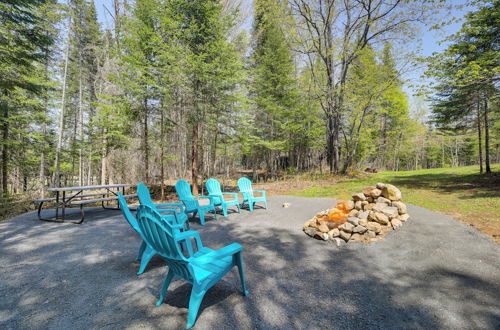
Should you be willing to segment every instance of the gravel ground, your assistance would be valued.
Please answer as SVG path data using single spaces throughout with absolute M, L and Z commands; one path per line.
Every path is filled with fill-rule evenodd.
M 203 301 L 195 329 L 270 329 L 274 328 L 321 329 L 421 328 L 430 329 L 500 329 L 500 247 L 480 232 L 449 217 L 415 206 L 409 206 L 410 220 L 401 228 L 389 234 L 385 240 L 369 244 L 353 243 L 340 248 L 330 243 L 309 238 L 301 230 L 302 224 L 317 211 L 327 208 L 335 202 L 330 199 L 312 199 L 283 196 L 271 196 L 268 210 L 258 209 L 251 213 L 246 210 L 215 220 L 208 219 L 204 228 L 193 222 L 192 228 L 199 231 L 206 246 L 218 248 L 235 241 L 244 246 L 244 260 L 249 296 L 242 296 L 236 268 L 210 290 Z M 95 208 L 88 211 L 83 225 L 40 222 L 32 212 L 0 224 L 0 329 L 88 329 L 183 328 L 186 323 L 190 285 L 179 279 L 172 283 L 165 302 L 158 308 L 154 305 L 166 272 L 163 261 L 155 257 L 145 273 L 137 278 L 138 263 L 133 260 L 141 241 L 118 212 Z M 281 208 L 283 202 L 292 203 L 289 208 Z

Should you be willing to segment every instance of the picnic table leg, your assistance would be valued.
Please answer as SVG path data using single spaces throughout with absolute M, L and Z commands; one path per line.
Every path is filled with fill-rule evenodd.
M 59 191 L 56 191 L 56 204 L 55 217 L 56 221 L 58 218 L 59 202 Z
M 62 194 L 62 200 L 63 198 L 62 203 L 63 201 L 62 210 L 62 219 L 64 222 L 65 216 L 65 207 L 66 203 L 65 198 L 65 191 L 63 191 Z

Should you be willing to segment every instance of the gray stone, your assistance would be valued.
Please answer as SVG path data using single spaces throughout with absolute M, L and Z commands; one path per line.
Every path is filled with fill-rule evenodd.
M 366 196 L 362 193 L 356 193 L 358 194 L 354 194 L 352 197 L 355 202 L 360 201 L 364 201 L 366 200 Z
M 361 242 L 363 240 L 363 236 L 358 233 L 353 233 L 355 234 L 351 234 L 353 235 L 351 236 L 349 241 L 352 242 Z
M 376 232 L 370 230 L 365 233 L 366 235 L 367 233 L 368 238 L 375 238 L 376 236 Z
M 398 217 L 399 220 L 403 222 L 407 221 L 410 217 L 411 216 L 407 213 L 405 214 L 403 214 Z
M 377 188 L 376 188 L 372 190 L 371 189 L 370 196 L 373 198 L 377 198 L 382 195 L 382 190 L 381 190 Z
M 384 213 L 380 212 L 375 212 L 374 219 L 375 217 L 375 221 L 383 225 L 385 225 L 389 223 L 389 219 Z
M 397 207 L 399 215 L 400 214 L 406 214 L 407 212 L 407 206 L 403 202 L 397 201 L 392 202 L 392 204 L 393 207 Z
M 396 218 L 394 219 L 392 219 L 391 222 L 392 226 L 394 229 L 398 228 L 402 226 L 402 222 Z
M 366 219 L 359 219 L 358 224 L 362 226 L 365 226 L 365 228 L 368 222 L 368 220 Z
M 376 203 L 384 203 L 388 205 L 392 204 L 391 203 L 391 200 L 388 199 L 383 197 L 378 197 L 376 201 Z
M 316 233 L 318 230 L 315 228 L 309 227 L 305 229 L 304 232 L 308 235 L 312 237 L 314 237 Z
M 359 219 L 355 217 L 349 217 L 348 219 L 347 217 L 347 222 L 353 224 L 351 225 L 357 226 L 359 222 Z
M 361 203 L 361 201 L 356 201 L 355 204 L 355 209 L 358 210 L 362 210 L 363 206 Z
M 316 232 L 315 236 L 313 237 L 315 237 L 322 240 L 328 240 L 329 238 L 329 237 L 328 233 L 318 232 L 320 231 Z
M 373 232 L 378 233 L 381 231 L 381 225 L 379 223 L 373 222 L 369 222 L 366 227 L 368 230 Z
M 399 215 L 398 210 L 398 209 L 399 208 L 395 207 L 388 206 L 382 209 L 382 213 L 383 213 L 390 218 L 394 218 L 398 216 Z
M 347 242 L 347 240 L 348 242 L 351 236 L 351 233 L 348 233 L 344 231 L 341 231 L 340 234 L 340 238 L 341 238 L 345 241 Z
M 353 233 L 357 233 L 362 234 L 366 232 L 367 230 L 367 228 L 363 226 L 359 225 L 358 225 L 353 229 Z
M 328 234 L 330 238 L 331 239 L 335 239 L 333 238 L 339 237 L 340 233 L 340 230 L 337 228 L 334 229 L 328 232 Z
M 387 184 L 385 188 L 383 188 L 382 193 L 383 196 L 388 199 L 392 201 L 397 201 L 401 200 L 402 196 L 401 191 L 397 188 L 394 186 L 390 184 Z
M 348 217 L 354 217 L 358 216 L 359 212 L 358 210 L 354 209 L 353 210 L 352 209 L 348 215 Z
M 337 238 L 335 238 L 331 241 L 333 241 L 337 247 L 340 247 L 345 245 L 346 243 L 343 239 Z
M 353 230 L 355 226 L 350 223 L 347 222 L 343 224 L 339 227 L 340 230 L 348 233 L 352 233 L 352 229 Z
M 368 211 L 364 211 L 362 212 L 358 212 L 357 214 L 357 218 L 362 219 L 367 219 L 368 217 L 369 212 Z
M 382 190 L 387 186 L 383 183 L 377 183 L 376 186 L 378 189 Z

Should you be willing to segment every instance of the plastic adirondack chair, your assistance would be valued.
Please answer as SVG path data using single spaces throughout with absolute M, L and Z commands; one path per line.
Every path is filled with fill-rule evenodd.
M 191 192 L 191 188 L 188 182 L 184 180 L 180 180 L 176 182 L 175 187 L 176 192 L 179 197 L 180 201 L 185 205 L 185 214 L 193 213 L 193 218 L 197 213 L 199 214 L 200 222 L 203 226 L 205 223 L 204 216 L 206 212 L 213 211 L 214 217 L 217 220 L 217 216 L 212 196 L 193 196 Z M 210 203 L 207 205 L 200 205 L 198 200 L 194 198 L 206 198 L 210 200 Z
M 184 211 L 184 207 L 182 203 L 153 203 L 149 190 L 144 183 L 140 182 L 137 186 L 137 191 L 138 197 L 140 204 L 144 205 L 148 205 L 153 207 L 157 209 L 160 214 L 167 213 L 173 215 L 177 224 L 186 224 L 187 229 L 190 228 L 188 219 L 187 215 Z M 175 211 L 179 208 L 180 212 Z
M 221 206 L 223 211 L 223 215 L 227 217 L 227 207 L 232 205 L 236 205 L 238 209 L 238 213 L 240 213 L 240 207 L 237 193 L 226 192 L 222 192 L 220 182 L 214 178 L 210 178 L 205 185 L 209 195 L 213 198 L 214 206 Z M 232 199 L 224 199 L 224 195 L 234 196 Z
M 153 256 L 157 254 L 157 253 L 144 239 L 143 235 L 136 219 L 131 212 L 122 194 L 118 192 L 118 200 L 120 208 L 124 217 L 130 225 L 139 235 L 143 240 L 139 249 L 136 259 L 141 261 L 140 268 L 136 275 L 142 274 L 145 270 L 149 262 Z
M 266 192 L 263 190 L 252 190 L 252 183 L 247 177 L 243 177 L 238 180 L 237 184 L 240 192 L 243 196 L 243 200 L 241 206 L 243 207 L 244 203 L 247 202 L 249 207 L 249 211 L 253 211 L 255 202 L 264 202 L 266 210 L 267 209 L 267 205 Z M 261 196 L 255 197 L 253 192 L 257 192 L 261 194 Z
M 156 305 L 161 306 L 170 283 L 175 275 L 193 284 L 190 297 L 187 324 L 186 329 L 191 328 L 195 323 L 200 305 L 207 290 L 214 285 L 235 266 L 238 267 L 243 293 L 247 295 L 242 259 L 242 245 L 235 243 L 228 245 L 218 250 L 213 250 L 203 246 L 199 234 L 195 231 L 178 232 L 167 224 L 161 221 L 161 216 L 155 209 L 145 205 L 140 205 L 137 211 L 137 216 L 139 227 L 144 234 L 144 238 L 161 256 L 165 258 L 168 266 L 168 272 L 164 282 Z M 181 247 L 183 243 L 187 248 L 182 254 Z M 196 252 L 193 246 L 192 239 L 196 242 Z

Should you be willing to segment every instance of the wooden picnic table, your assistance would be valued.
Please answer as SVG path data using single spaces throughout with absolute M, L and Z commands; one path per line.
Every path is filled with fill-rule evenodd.
M 40 220 L 56 222 L 68 222 L 80 224 L 84 219 L 84 214 L 83 205 L 101 202 L 102 207 L 105 209 L 119 210 L 119 202 L 116 207 L 109 207 L 109 201 L 118 200 L 117 193 L 121 191 L 125 198 L 132 198 L 138 196 L 135 194 L 125 195 L 125 188 L 130 187 L 132 184 L 113 184 L 109 185 L 76 186 L 72 187 L 60 187 L 48 188 L 47 191 L 55 193 L 55 197 L 34 200 L 39 203 L 38 212 L 38 217 Z M 55 216 L 51 218 L 43 218 L 41 214 L 43 203 L 50 201 L 55 201 Z M 65 220 L 66 212 L 66 208 L 72 205 L 79 205 L 81 216 L 79 220 Z M 102 190 L 104 191 L 87 194 L 82 193 L 85 191 L 97 191 Z M 94 197 L 97 196 L 102 196 L 102 197 L 90 199 L 83 199 L 86 197 Z M 61 209 L 61 217 L 59 214 L 59 209 Z M 66 194 L 70 192 L 68 197 Z M 105 202 L 107 202 L 107 206 L 105 206 Z

